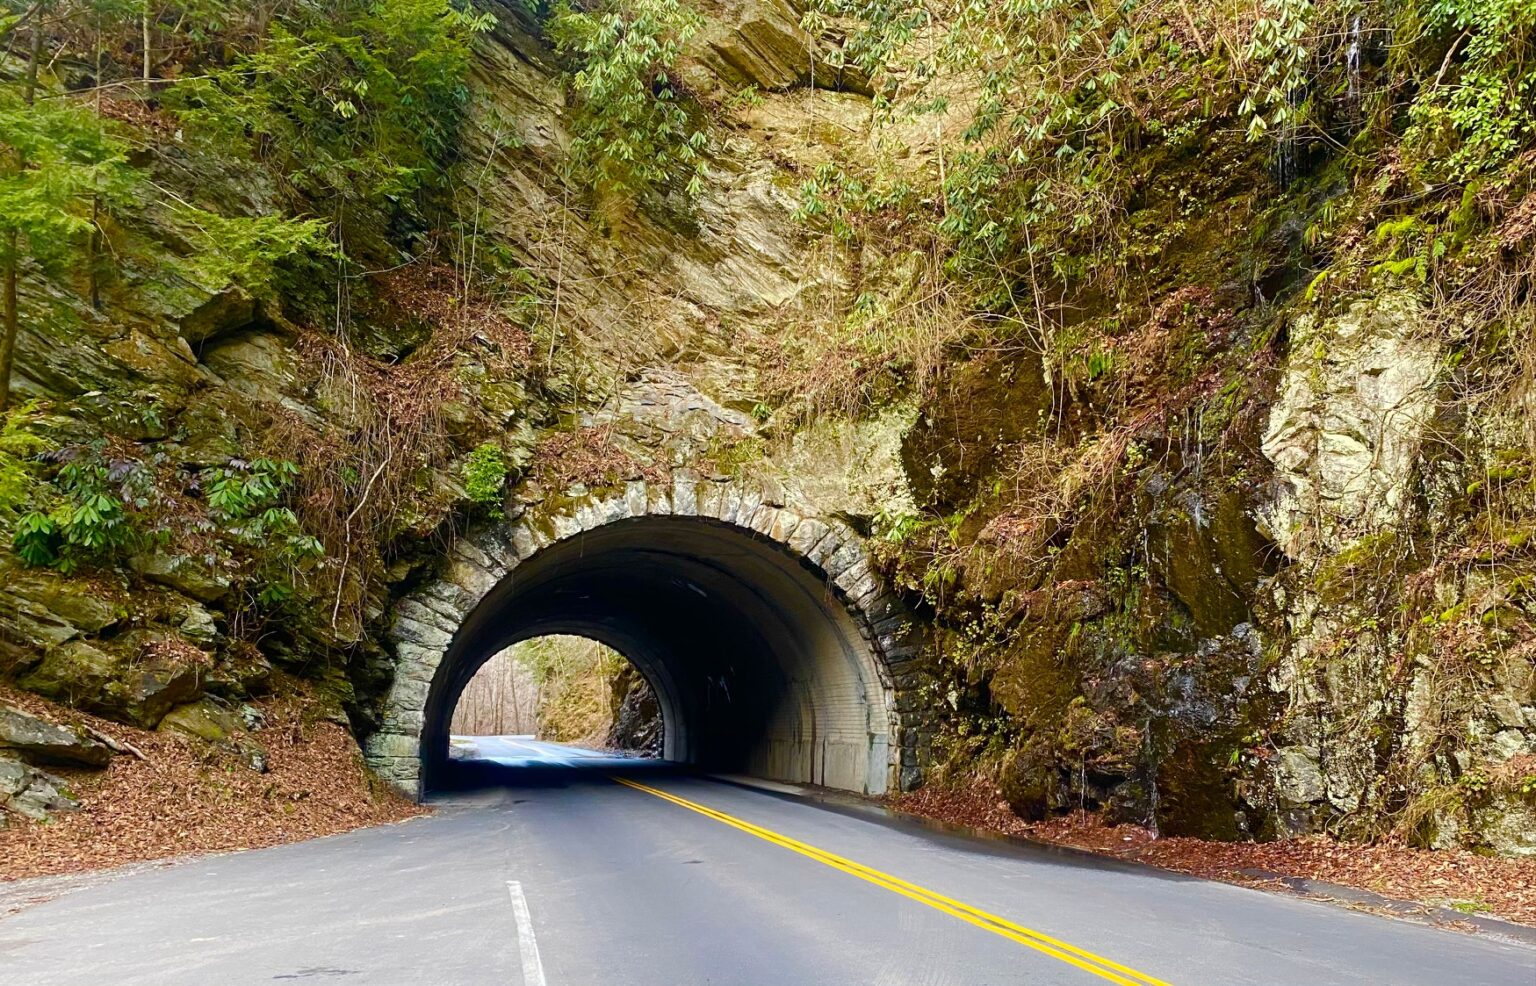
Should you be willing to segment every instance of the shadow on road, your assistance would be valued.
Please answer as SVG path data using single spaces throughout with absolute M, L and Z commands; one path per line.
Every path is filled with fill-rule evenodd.
M 687 766 L 660 760 L 605 760 L 593 763 L 563 764 L 554 763 L 509 765 L 489 760 L 456 759 L 448 761 L 434 780 L 431 796 L 496 788 L 533 788 L 568 787 L 586 784 L 611 784 L 614 777 L 632 777 L 638 780 L 669 776 L 688 776 L 698 773 Z
M 683 775 L 693 772 L 681 764 L 620 752 L 589 749 L 572 745 L 538 740 L 531 736 L 454 736 L 448 761 L 433 776 L 430 794 L 436 796 L 452 792 L 469 792 L 500 788 L 546 788 L 598 783 L 608 785 L 613 777 L 628 776 L 639 778 Z
M 428 800 L 442 802 L 500 803 L 499 791 L 514 805 L 524 804 L 515 792 L 537 789 L 574 789 L 612 786 L 615 778 L 629 778 L 648 785 L 665 778 L 703 778 L 715 785 L 751 791 L 754 795 L 774 801 L 812 805 L 821 810 L 869 822 L 886 829 L 921 838 L 934 845 L 978 855 L 1028 861 L 1052 866 L 1101 871 L 1122 871 L 1161 881 L 1196 882 L 1196 877 L 1080 849 L 943 822 L 896 811 L 877 800 L 833 790 L 796 785 L 791 789 L 772 784 L 764 786 L 747 778 L 718 775 L 691 765 L 588 751 L 572 757 L 573 748 L 540 743 L 529 758 L 473 756 L 486 750 L 459 752 L 429 791 Z

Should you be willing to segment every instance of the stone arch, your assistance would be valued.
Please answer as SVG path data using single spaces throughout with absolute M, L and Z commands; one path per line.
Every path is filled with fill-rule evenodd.
M 669 758 L 873 793 L 911 784 L 917 773 L 914 738 L 903 720 L 918 647 L 907 611 L 879 577 L 857 532 L 788 498 L 774 481 L 714 481 L 681 471 L 667 484 L 634 479 L 622 489 L 534 506 L 516 517 L 475 531 L 455 542 L 439 574 L 396 603 L 388 639 L 395 653 L 395 677 L 384 702 L 381 729 L 365 741 L 365 755 L 376 772 L 411 797 L 423 795 L 447 754 L 447 723 L 460 690 L 483 660 L 519 639 L 551 633 L 576 633 L 606 642 L 631 658 L 661 697 Z M 710 644 L 722 644 L 742 665 L 712 684 Z M 671 621 L 657 616 L 670 608 L 680 615 Z

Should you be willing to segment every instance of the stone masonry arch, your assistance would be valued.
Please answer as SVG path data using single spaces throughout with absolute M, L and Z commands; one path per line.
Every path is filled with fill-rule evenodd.
M 411 797 L 424 796 L 447 757 L 447 724 L 461 688 L 486 659 L 518 640 L 550 633 L 574 633 L 598 639 L 626 654 L 653 685 L 662 704 L 668 758 L 707 766 L 872 793 L 914 784 L 918 771 L 912 723 L 904 722 L 918 649 L 904 605 L 878 576 L 861 538 L 850 526 L 791 499 L 772 480 L 712 480 L 681 471 L 669 483 L 636 479 L 617 489 L 535 505 L 514 518 L 480 528 L 455 542 L 436 577 L 397 602 L 387 639 L 395 654 L 395 677 L 385 699 L 381 728 L 364 743 L 367 760 L 382 777 Z

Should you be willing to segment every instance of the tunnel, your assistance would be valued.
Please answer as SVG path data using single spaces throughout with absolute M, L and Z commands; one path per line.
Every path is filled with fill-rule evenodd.
M 655 690 L 663 718 L 663 758 L 711 772 L 742 774 L 874 794 L 886 791 L 892 773 L 891 708 L 877 650 L 824 572 L 783 545 L 748 529 L 701 517 L 649 516 L 618 520 L 553 543 L 517 564 L 466 615 L 438 665 L 427 692 L 421 736 L 422 788 L 430 793 L 450 777 L 449 726 L 458 696 L 483 663 L 508 646 L 533 638 L 564 633 L 599 641 L 627 657 Z

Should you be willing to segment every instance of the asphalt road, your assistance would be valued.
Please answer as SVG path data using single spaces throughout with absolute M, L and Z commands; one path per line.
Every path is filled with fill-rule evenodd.
M 661 764 L 630 761 L 628 771 L 522 770 L 523 785 L 446 801 L 434 817 L 284 847 L 211 858 L 106 880 L 0 919 L 0 983 L 174 986 L 308 981 L 364 984 L 558 986 L 724 986 L 1080 984 L 1231 986 L 1235 984 L 1529 986 L 1536 982 L 1536 950 L 1275 895 L 1044 849 L 950 836 L 866 810 L 833 807 L 670 772 Z
M 639 758 L 621 753 L 590 750 L 570 745 L 537 740 L 531 736 L 455 736 L 450 739 L 451 756 L 457 760 L 469 760 L 516 768 L 631 768 Z

